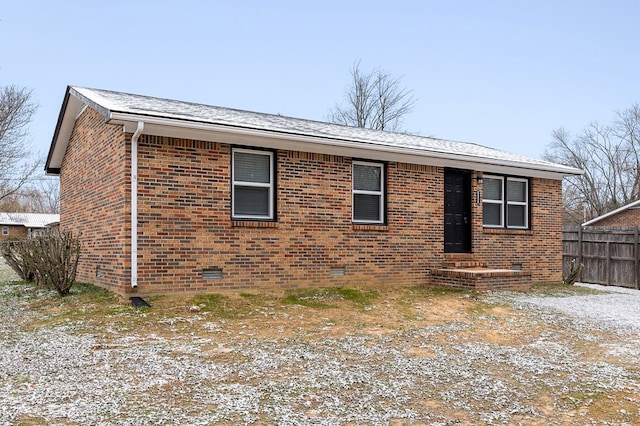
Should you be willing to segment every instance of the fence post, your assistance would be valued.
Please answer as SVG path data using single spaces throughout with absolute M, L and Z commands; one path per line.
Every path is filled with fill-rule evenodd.
M 611 285 L 611 245 L 610 241 L 606 241 L 606 253 L 607 251 L 606 258 L 606 284 L 607 286 Z
M 634 256 L 634 281 L 635 289 L 640 289 L 639 275 L 639 255 L 638 251 L 639 245 L 639 228 L 636 226 L 634 230 L 634 250 L 633 248 Z
M 582 243 L 583 233 L 583 229 L 581 225 L 579 225 L 578 230 L 578 266 L 582 265 L 583 261 L 583 252 Z

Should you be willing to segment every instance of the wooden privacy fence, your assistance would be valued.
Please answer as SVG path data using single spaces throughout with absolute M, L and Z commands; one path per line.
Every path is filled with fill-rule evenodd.
M 582 282 L 639 289 L 640 278 L 639 273 L 640 258 L 639 247 L 639 227 L 622 228 L 604 227 L 592 227 L 568 226 L 563 229 L 563 254 L 564 276 L 569 275 L 570 263 L 574 258 L 577 264 L 583 264 L 584 268 L 581 278 Z

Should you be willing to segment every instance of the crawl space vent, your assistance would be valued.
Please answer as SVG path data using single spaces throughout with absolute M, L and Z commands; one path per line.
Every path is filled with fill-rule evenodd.
M 343 266 L 341 267 L 334 267 L 330 268 L 329 275 L 332 276 L 344 276 L 345 274 L 345 267 Z
M 203 279 L 208 279 L 217 280 L 222 279 L 223 273 L 222 269 L 220 268 L 206 268 L 208 269 L 203 269 L 202 274 Z

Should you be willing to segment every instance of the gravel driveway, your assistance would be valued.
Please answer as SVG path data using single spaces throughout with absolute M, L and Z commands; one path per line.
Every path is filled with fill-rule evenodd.
M 626 288 L 583 283 L 579 283 L 575 285 L 605 292 L 606 294 L 565 297 L 537 297 L 531 298 L 523 297 L 518 299 L 541 307 L 545 307 L 585 320 L 616 328 L 635 337 L 640 331 L 640 291 Z
M 85 318 L 92 306 L 77 306 L 72 309 L 54 297 L 20 284 L 0 285 L 0 425 L 140 425 L 279 424 L 283 425 L 388 424 L 569 424 L 632 425 L 640 419 L 640 323 L 637 292 L 629 290 L 585 295 L 557 296 L 510 293 L 395 294 L 385 293 L 363 311 L 332 309 L 316 310 L 299 306 L 259 305 L 245 316 L 229 319 L 204 312 L 197 306 L 186 305 L 167 314 L 157 303 L 149 312 L 115 305 L 109 308 L 105 323 Z

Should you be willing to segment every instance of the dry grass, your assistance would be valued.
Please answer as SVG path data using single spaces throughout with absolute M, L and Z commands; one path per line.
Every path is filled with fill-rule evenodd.
M 27 334 L 54 338 L 62 333 L 84 343 L 91 359 L 73 367 L 90 371 L 77 377 L 90 377 L 91 369 L 124 380 L 126 386 L 108 391 L 74 386 L 61 377 L 48 384 L 64 383 L 68 393 L 49 398 L 49 411 L 29 405 L 9 413 L 9 424 L 152 424 L 183 423 L 186 414 L 190 424 L 383 424 L 636 424 L 640 422 L 640 369 L 638 336 L 629 336 L 518 303 L 518 295 L 477 293 L 412 287 L 346 288 L 184 296 L 150 297 L 151 308 L 136 309 L 115 295 L 89 286 L 76 287 L 66 299 L 16 283 L 2 286 L 0 304 L 21 307 L 13 324 L 0 329 L 0 335 L 14 350 Z M 0 397 L 0 406 L 19 398 L 29 399 L 44 379 L 36 374 L 37 361 L 32 370 L 0 374 L 0 392 L 13 394 Z M 535 287 L 528 295 L 570 297 L 577 294 L 596 294 L 592 290 L 552 285 Z M 94 401 L 107 396 L 113 404 L 104 407 Z M 92 385 L 107 388 L 114 382 L 96 380 Z M 133 369 L 129 384 L 121 369 Z M 26 357 L 29 351 L 23 348 L 20 353 Z

